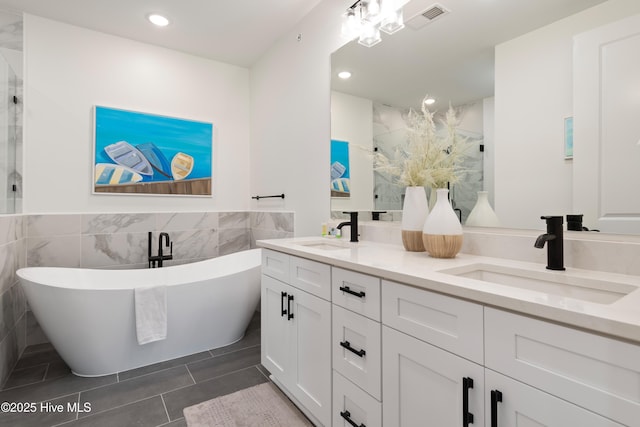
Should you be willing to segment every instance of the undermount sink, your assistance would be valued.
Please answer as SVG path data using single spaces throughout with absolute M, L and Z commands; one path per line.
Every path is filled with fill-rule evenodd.
M 337 250 L 350 248 L 348 242 L 336 241 L 326 239 L 328 240 L 320 240 L 304 242 L 300 242 L 296 243 L 298 245 L 316 249 L 327 250 Z
M 611 304 L 635 290 L 639 287 L 626 283 L 602 280 L 573 275 L 566 272 L 554 272 L 543 270 L 541 271 L 490 264 L 481 263 L 444 270 L 439 272 L 496 284 L 534 291 L 553 295 L 602 304 Z

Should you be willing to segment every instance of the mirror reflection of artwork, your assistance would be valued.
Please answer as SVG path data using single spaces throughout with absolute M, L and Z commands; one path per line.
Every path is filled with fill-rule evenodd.
M 212 194 L 212 145 L 213 125 L 208 123 L 96 106 L 95 111 L 94 193 L 185 195 L 208 196 Z
M 330 164 L 331 172 L 331 181 L 330 185 L 331 189 L 331 197 L 339 197 L 346 198 L 350 197 L 350 177 L 349 154 L 349 144 L 347 141 L 331 140 L 331 160 Z
M 568 117 L 564 119 L 564 131 L 565 129 L 564 137 L 565 137 L 564 141 L 564 145 L 565 159 L 569 159 L 573 158 L 573 117 Z

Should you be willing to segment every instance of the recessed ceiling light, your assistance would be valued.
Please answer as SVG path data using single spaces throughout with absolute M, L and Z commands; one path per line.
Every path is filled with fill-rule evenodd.
M 426 98 L 424 101 L 425 104 L 427 105 L 431 105 L 435 103 L 435 99 L 433 98 Z
M 347 79 L 351 77 L 351 73 L 348 71 L 343 71 L 338 73 L 338 77 L 340 77 L 342 79 Z
M 151 14 L 147 17 L 149 21 L 155 25 L 162 27 L 166 26 L 169 24 L 169 20 L 165 17 L 161 15 L 157 14 Z

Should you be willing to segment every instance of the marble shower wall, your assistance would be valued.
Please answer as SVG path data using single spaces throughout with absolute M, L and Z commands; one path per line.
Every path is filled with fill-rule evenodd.
M 26 313 L 26 299 L 21 286 L 18 282 L 15 271 L 25 265 L 25 223 L 23 215 L 0 216 L 0 263 L 1 267 L 0 274 L 0 386 L 4 383 L 26 345 L 27 318 Z

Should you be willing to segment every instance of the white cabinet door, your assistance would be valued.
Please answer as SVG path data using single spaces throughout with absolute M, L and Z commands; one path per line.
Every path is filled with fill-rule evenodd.
M 417 426 L 468 427 L 482 426 L 484 421 L 484 369 L 479 365 L 387 327 L 383 325 L 383 426 L 404 427 Z M 463 383 L 470 381 L 464 379 L 472 379 L 473 387 L 466 390 Z M 464 411 L 465 400 L 469 409 Z M 472 423 L 468 414 L 474 415 Z
M 289 316 L 293 316 L 290 321 L 289 339 L 291 343 L 290 356 L 290 376 L 287 386 L 290 392 L 325 426 L 331 426 L 331 306 L 329 302 L 302 291 L 294 290 Z
M 263 274 L 262 278 L 261 325 L 261 362 L 287 391 L 315 417 L 325 426 L 331 425 L 331 304 L 326 301 Z
M 491 308 L 485 308 L 485 366 L 527 384 L 626 425 L 639 425 L 640 415 L 640 346 L 531 318 Z
M 485 384 L 487 392 L 485 413 L 486 417 L 485 426 L 490 427 L 542 427 L 564 427 L 573 426 L 596 427 L 622 427 L 622 425 L 534 388 L 487 369 L 485 373 Z
M 280 381 L 284 381 L 290 362 L 290 340 L 291 334 L 288 333 L 290 325 L 287 319 L 287 296 L 292 288 L 285 284 L 266 275 L 262 275 L 261 300 L 261 364 Z

